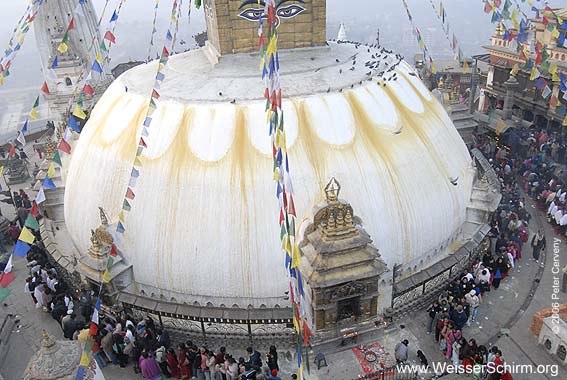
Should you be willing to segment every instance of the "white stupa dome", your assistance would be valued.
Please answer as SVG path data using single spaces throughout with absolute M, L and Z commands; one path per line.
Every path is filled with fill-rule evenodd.
M 222 57 L 214 67 L 200 50 L 173 56 L 165 70 L 165 81 L 161 84 L 159 106 L 153 117 L 131 213 L 126 213 L 126 229 L 121 246 L 126 261 L 133 265 L 134 280 L 146 294 L 154 293 L 177 299 L 231 305 L 275 306 L 288 287 L 279 240 L 278 207 L 272 175 L 271 145 L 265 121 L 263 90 L 256 54 L 241 54 Z M 394 55 L 362 46 L 330 43 L 328 47 L 280 51 L 286 133 L 299 222 L 307 220 L 313 207 L 323 199 L 323 188 L 332 175 L 342 183 L 341 197 L 350 202 L 390 269 L 394 263 L 424 267 L 439 259 L 464 222 L 474 176 L 468 151 L 442 106 L 431 95 L 409 66 Z M 99 205 L 105 209 L 111 220 L 117 221 L 149 100 L 157 62 L 135 67 L 119 77 L 99 100 L 72 153 L 65 180 L 65 223 L 74 243 L 82 253 L 89 248 L 90 230 L 99 225 Z M 364 64 L 379 56 L 373 70 Z

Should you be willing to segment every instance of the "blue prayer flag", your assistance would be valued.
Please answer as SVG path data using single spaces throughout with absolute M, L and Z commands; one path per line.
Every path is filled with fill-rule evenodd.
M 110 22 L 116 21 L 118 19 L 118 15 L 117 15 L 116 11 L 114 11 L 112 16 L 111 17 Z
M 14 253 L 19 256 L 22 257 L 26 255 L 30 249 L 32 247 L 26 243 L 19 240 L 17 240 L 15 246 L 14 244 L 13 253 Z
M 103 71 L 101 66 L 96 59 L 93 63 L 92 68 L 92 70 L 98 72 L 98 73 L 102 73 Z
M 73 115 L 71 115 L 68 123 L 71 128 L 78 133 L 80 133 L 80 130 L 75 118 Z
M 46 189 L 56 189 L 56 185 L 54 184 L 53 180 L 46 175 L 46 176 L 42 184 L 43 188 Z
M 58 56 L 55 56 L 55 57 L 52 63 L 51 68 L 53 69 L 57 67 L 58 65 Z

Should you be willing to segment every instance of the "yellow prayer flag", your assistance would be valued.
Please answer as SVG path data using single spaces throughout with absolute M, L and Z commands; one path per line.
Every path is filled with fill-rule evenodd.
M 109 283 L 110 281 L 110 274 L 108 270 L 109 269 L 105 269 L 105 272 L 103 274 L 102 279 L 104 283 Z
M 559 31 L 555 26 L 551 34 L 554 38 L 558 38 L 560 36 L 560 32 Z
M 35 107 L 31 109 L 33 110 L 31 110 L 29 115 L 32 120 L 37 120 L 39 117 L 38 113 L 36 108 Z
M 567 126 L 567 115 L 566 115 L 562 123 L 562 126 Z
M 141 167 L 142 165 L 142 163 L 140 159 L 138 158 L 140 157 L 135 157 L 134 164 L 136 166 Z
M 0 73 L 0 86 L 4 84 L 4 74 L 2 73 Z
M 34 236 L 28 228 L 24 226 L 20 233 L 19 240 L 29 244 L 32 245 L 35 239 L 35 237 Z
M 295 329 L 298 334 L 300 330 L 298 321 L 297 320 L 295 316 L 295 315 L 294 313 L 293 320 L 293 324 Z
M 3 171 L 3 166 L 0 166 L 0 177 L 2 175 Z
M 276 35 L 273 35 L 270 40 L 266 50 L 266 57 L 275 53 L 277 49 L 277 40 Z
M 84 351 L 83 350 L 80 361 L 80 366 L 89 366 L 90 362 L 89 358 L 86 352 Z
M 80 104 L 75 104 L 73 112 L 73 115 L 83 120 L 86 118 L 86 115 L 82 109 L 79 105 Z
M 97 52 L 95 58 L 98 63 L 101 64 L 103 63 L 103 58 L 100 52 Z
M 280 177 L 279 168 L 276 168 L 274 171 L 273 176 L 273 180 L 275 181 L 279 181 Z
M 50 178 L 53 178 L 55 174 L 55 169 L 54 162 L 51 162 L 51 163 L 49 167 L 47 172 L 47 176 Z
M 558 69 L 557 63 L 555 62 L 551 62 L 549 66 L 548 72 L 552 74 L 556 73 Z
M 63 54 L 67 52 L 68 50 L 68 46 L 65 42 L 61 42 L 63 43 L 60 43 L 57 49 L 59 52 Z
M 534 65 L 532 68 L 529 80 L 531 81 L 536 79 L 540 77 L 541 75 L 540 73 Z
M 503 132 L 506 127 L 506 123 L 501 119 L 499 119 L 496 124 L 495 129 L 496 134 L 499 135 Z
M 121 210 L 118 215 L 119 219 L 123 224 L 124 222 L 124 215 L 123 210 Z
M 431 62 L 431 72 L 432 74 L 436 74 L 437 72 L 436 66 L 432 63 L 434 62 Z
M 301 261 L 301 257 L 299 249 L 297 245 L 298 244 L 294 244 L 292 255 L 292 259 L 291 266 L 293 268 L 297 268 L 299 265 Z

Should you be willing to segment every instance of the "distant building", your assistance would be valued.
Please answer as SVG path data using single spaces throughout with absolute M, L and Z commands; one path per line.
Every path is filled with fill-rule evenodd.
M 511 71 L 515 65 L 523 65 L 525 61 L 520 52 L 516 40 L 509 41 L 504 38 L 505 31 L 502 26 L 498 25 L 491 39 L 491 45 L 483 47 L 490 53 L 488 59 L 489 67 L 486 77 L 486 109 L 503 109 L 507 88 L 510 88 L 512 100 L 511 112 L 520 118 L 541 127 L 559 128 L 565 116 L 565 109 L 567 102 L 565 95 L 560 89 L 560 83 L 552 81 L 550 75 L 546 72 L 542 74 L 552 91 L 548 98 L 544 99 L 541 91 L 536 89 L 534 80 L 530 80 L 530 71 L 520 69 L 515 76 L 515 82 L 512 78 Z M 530 47 L 531 58 L 535 60 L 535 40 L 541 41 L 549 55 L 549 62 L 557 64 L 558 72 L 567 73 L 567 49 L 559 44 L 561 35 L 565 36 L 567 30 L 563 29 L 564 25 L 559 25 L 550 11 L 539 11 L 536 18 L 532 19 L 533 31 L 529 33 L 528 39 L 523 45 Z M 553 10 L 555 14 L 562 19 L 567 19 L 567 8 Z M 553 24 L 559 31 L 559 37 L 554 37 L 545 24 Z
M 142 61 L 131 61 L 129 62 L 121 63 L 114 67 L 111 71 L 112 74 L 115 79 L 123 73 L 128 70 L 139 65 L 145 63 Z
M 337 36 L 337 41 L 348 41 L 348 39 L 345 26 L 343 22 L 341 22 Z

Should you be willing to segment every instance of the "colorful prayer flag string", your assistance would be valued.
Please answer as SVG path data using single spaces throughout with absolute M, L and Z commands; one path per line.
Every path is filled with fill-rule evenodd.
M 434 75 L 436 72 L 436 68 L 433 62 L 433 60 L 422 36 L 420 30 L 416 27 L 408 5 L 406 0 L 401 0 L 405 9 L 413 32 L 416 36 L 417 41 L 420 48 L 423 52 L 424 57 L 424 61 L 429 61 L 431 71 Z
M 33 0 L 27 7 L 25 12 L 18 22 L 17 26 L 13 29 L 13 33 L 10 39 L 7 47 L 4 51 L 4 55 L 0 60 L 0 87 L 4 84 L 5 80 L 10 74 L 10 69 L 19 51 L 23 45 L 27 34 L 31 28 L 32 24 L 39 9 L 43 2 L 43 0 Z M 14 40 L 17 39 L 17 42 L 14 46 Z
M 259 32 L 260 66 L 262 70 L 262 79 L 265 85 L 264 96 L 266 100 L 265 108 L 269 135 L 271 139 L 273 156 L 273 177 L 276 183 L 276 194 L 279 204 L 279 218 L 281 247 L 285 257 L 285 267 L 289 277 L 289 291 L 293 312 L 292 320 L 298 337 L 303 336 L 304 343 L 307 344 L 311 335 L 309 324 L 306 318 L 304 304 L 302 279 L 299 267 L 301 257 L 296 237 L 296 213 L 293 188 L 289 167 L 289 162 L 282 104 L 282 93 L 280 79 L 280 68 L 277 44 L 278 40 L 275 0 L 265 0 L 264 15 L 259 20 Z M 303 379 L 302 345 L 298 338 L 298 378 Z
M 166 34 L 164 43 L 157 66 L 157 69 L 153 85 L 149 102 L 149 106 L 145 116 L 143 119 L 141 135 L 138 143 L 138 147 L 133 162 L 130 179 L 129 179 L 122 204 L 122 208 L 119 214 L 119 220 L 115 231 L 122 235 L 125 231 L 125 212 L 130 212 L 135 195 L 134 188 L 140 174 L 142 163 L 141 159 L 142 153 L 147 146 L 146 139 L 148 138 L 150 129 L 152 122 L 152 117 L 158 106 L 160 96 L 159 91 L 161 84 L 165 77 L 164 69 L 168 62 L 177 36 L 178 28 L 178 20 L 183 0 L 173 0 L 170 21 Z
M 149 62 L 151 59 L 151 51 L 154 45 L 154 40 L 155 34 L 157 31 L 156 27 L 157 13 L 158 15 L 159 0 L 155 0 L 154 13 L 152 24 L 152 29 L 150 43 L 148 49 L 147 61 Z

